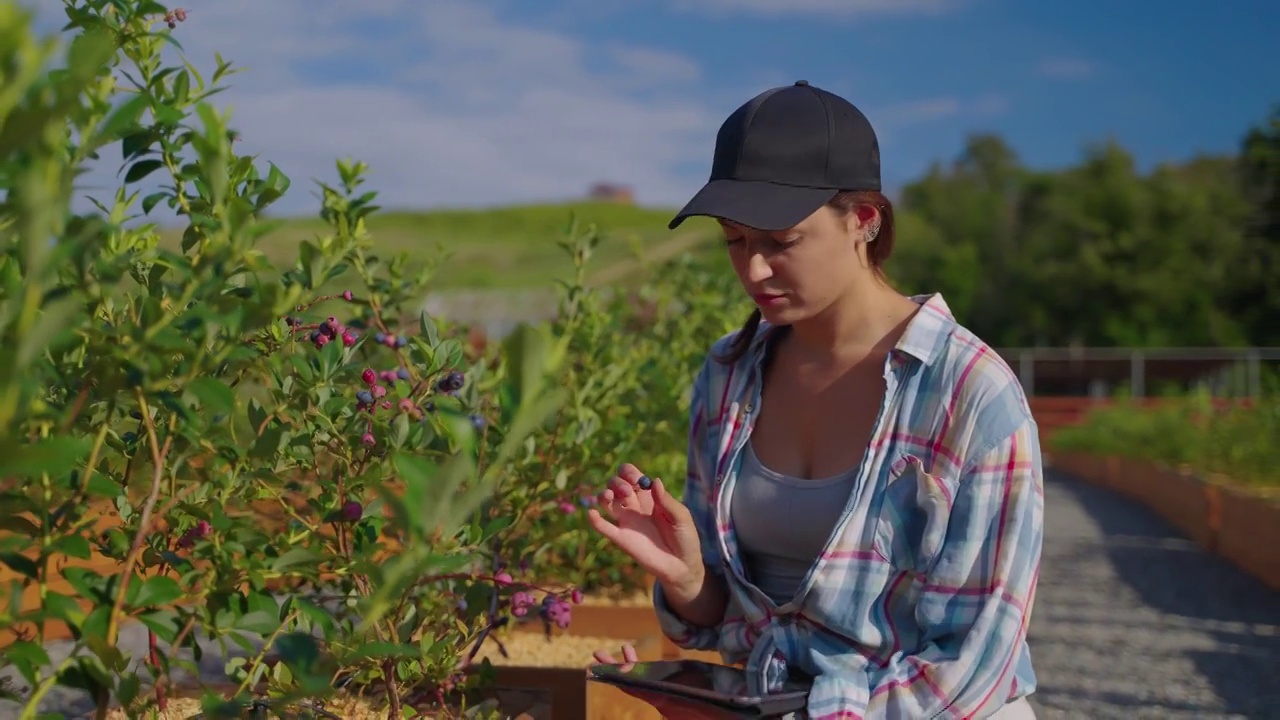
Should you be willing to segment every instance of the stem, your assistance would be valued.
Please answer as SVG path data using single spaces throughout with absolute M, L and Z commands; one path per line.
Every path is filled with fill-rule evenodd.
M 398 684 L 395 675 L 396 668 L 394 660 L 384 660 L 382 667 L 386 683 L 386 694 L 389 705 L 388 714 L 388 720 L 399 720 L 403 717 L 401 707 Z
M 143 543 L 160 493 L 164 470 L 164 459 L 172 443 L 172 436 L 167 437 L 161 448 L 146 400 L 141 389 L 137 387 L 135 394 L 146 426 L 154 467 L 150 490 L 143 507 L 131 548 L 121 572 L 121 581 L 116 594 L 109 618 L 106 639 L 107 644 L 114 646 L 118 639 L 120 620 L 128 587 L 135 566 L 141 555 Z
M 60 674 L 72 665 L 79 656 L 79 652 L 84 646 L 81 642 L 77 644 L 62 662 L 57 665 L 49 675 L 45 677 L 33 691 L 27 700 L 19 720 L 36 720 L 40 715 L 38 708 L 41 701 L 56 684 Z
M 260 651 L 246 667 L 246 676 L 237 689 L 236 693 L 237 697 L 246 691 L 256 672 L 256 668 L 261 665 L 271 647 L 282 631 L 296 620 L 298 613 L 295 609 L 287 616 L 265 641 Z

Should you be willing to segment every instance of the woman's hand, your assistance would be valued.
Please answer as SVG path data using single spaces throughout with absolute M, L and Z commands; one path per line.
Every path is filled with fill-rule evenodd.
M 661 713 L 663 717 L 673 720 L 734 720 L 738 715 L 704 704 L 692 701 L 684 701 L 665 694 L 652 692 L 624 686 L 615 686 L 620 690 L 649 704 Z M 594 652 L 593 657 L 599 664 L 617 665 L 622 672 L 629 672 L 639 660 L 635 648 L 630 644 L 622 646 L 623 661 L 618 661 L 608 651 L 600 650 Z
M 623 464 L 600 496 L 600 505 L 617 523 L 611 522 L 594 509 L 589 510 L 589 519 L 592 526 L 630 556 L 668 589 L 692 597 L 702 585 L 705 575 L 698 534 L 690 512 L 684 504 L 667 493 L 660 479 L 653 479 L 649 489 L 642 487 L 643 473 L 631 464 Z

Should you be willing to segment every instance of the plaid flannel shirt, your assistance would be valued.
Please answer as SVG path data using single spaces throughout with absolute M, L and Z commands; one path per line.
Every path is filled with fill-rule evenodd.
M 664 632 L 681 648 L 719 651 L 727 664 L 744 663 L 749 675 L 764 688 L 783 681 L 792 667 L 815 678 L 806 711 L 813 720 L 880 718 L 983 718 L 1033 691 L 1036 683 L 1026 638 L 1036 588 L 1042 545 L 1043 487 L 1038 431 L 1017 377 L 993 350 L 957 323 L 940 295 L 913 297 L 922 306 L 885 362 L 886 396 L 850 499 L 827 545 L 791 602 L 778 606 L 748 581 L 730 515 L 736 474 L 761 401 L 760 370 L 770 326 L 762 322 L 749 353 L 732 367 L 707 358 L 693 385 L 685 502 L 696 521 L 708 570 L 726 580 L 730 598 L 724 621 L 716 628 L 693 627 L 672 612 L 658 583 L 653 600 Z M 734 332 L 716 342 L 712 353 L 724 351 Z

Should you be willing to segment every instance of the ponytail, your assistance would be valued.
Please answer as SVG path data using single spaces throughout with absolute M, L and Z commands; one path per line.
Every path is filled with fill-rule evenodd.
M 732 365 L 741 359 L 749 349 L 762 321 L 762 314 L 759 308 L 755 308 L 752 313 L 736 335 L 729 348 L 725 353 L 716 357 L 717 362 L 727 365 Z

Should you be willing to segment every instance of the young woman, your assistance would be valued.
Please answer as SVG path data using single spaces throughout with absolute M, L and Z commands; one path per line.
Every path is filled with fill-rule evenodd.
M 731 114 L 718 133 L 710 180 L 670 224 L 697 215 L 717 218 L 741 284 L 758 306 L 744 327 L 715 343 L 693 386 L 686 490 L 682 503 L 632 465 L 623 465 L 600 496 L 607 518 L 592 511 L 591 524 L 655 577 L 654 603 L 665 633 L 682 648 L 717 650 L 766 688 L 784 677 L 812 678 L 809 718 L 1035 718 L 1027 700 L 1036 682 L 1026 641 L 1041 555 L 1043 496 L 1037 428 L 1017 378 L 993 350 L 954 320 L 940 295 L 905 297 L 890 287 L 881 269 L 895 242 L 892 207 L 881 191 L 878 141 L 866 117 L 845 99 L 802 82 L 764 92 Z M 602 650 L 598 662 L 619 662 Z

